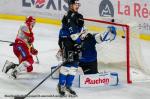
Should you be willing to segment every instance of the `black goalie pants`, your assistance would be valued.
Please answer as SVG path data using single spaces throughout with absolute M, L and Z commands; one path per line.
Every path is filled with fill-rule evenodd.
M 86 74 L 94 74 L 98 73 L 97 63 L 97 59 L 96 61 L 90 62 L 80 62 L 79 65 L 82 69 L 85 75 Z

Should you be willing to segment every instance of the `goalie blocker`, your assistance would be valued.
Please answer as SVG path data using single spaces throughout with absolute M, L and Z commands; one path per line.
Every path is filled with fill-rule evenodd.
M 79 75 L 79 87 L 92 87 L 107 86 L 114 86 L 118 85 L 119 81 L 119 76 L 117 72 L 102 72 L 104 73 L 90 74 L 85 75 L 83 74 L 84 75 Z M 59 77 L 59 70 L 58 70 L 52 75 L 52 79 L 58 79 Z M 54 69 L 55 71 L 55 68 L 58 66 L 52 66 L 51 69 L 51 73 Z

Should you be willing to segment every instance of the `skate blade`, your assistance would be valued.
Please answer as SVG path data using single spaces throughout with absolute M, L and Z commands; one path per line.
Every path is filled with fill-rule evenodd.
M 16 80 L 16 78 L 10 75 L 5 73 L 5 77 L 11 79 L 12 80 Z
M 6 60 L 4 65 L 2 69 L 2 73 L 3 71 L 5 74 L 6 69 L 6 65 L 8 62 L 8 60 Z
M 67 95 L 69 97 L 78 97 L 78 95 L 70 94 L 72 93 L 67 92 L 66 96 Z
M 13 80 L 17 79 L 11 75 L 11 74 L 13 70 L 14 69 L 10 69 L 7 73 L 5 73 L 8 77 L 9 78 Z
M 76 93 L 75 95 L 70 93 L 70 92 L 66 90 L 66 95 L 69 97 L 78 97 L 78 95 Z

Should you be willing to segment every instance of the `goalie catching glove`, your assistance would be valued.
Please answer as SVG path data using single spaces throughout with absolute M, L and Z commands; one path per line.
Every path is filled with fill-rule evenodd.
M 117 33 L 116 32 L 116 28 L 113 26 L 108 26 L 107 29 L 108 29 L 106 33 L 105 31 L 101 36 L 101 40 L 104 41 L 113 41 L 116 37 Z
M 113 26 L 108 26 L 107 29 L 107 31 L 103 33 L 102 34 L 98 33 L 95 34 L 95 38 L 98 44 L 99 43 L 106 41 L 110 41 L 110 42 L 114 40 L 115 40 L 117 33 L 116 32 L 116 28 Z M 86 28 L 83 28 L 81 32 L 79 33 L 73 34 L 70 36 L 72 40 L 79 44 L 80 42 L 81 44 L 81 41 L 85 39 L 88 35 L 89 34 L 94 34 L 92 33 L 88 33 Z

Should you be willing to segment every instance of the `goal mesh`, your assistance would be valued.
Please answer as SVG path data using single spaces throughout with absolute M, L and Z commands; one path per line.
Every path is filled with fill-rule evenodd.
M 128 24 L 122 24 L 108 21 L 91 19 L 84 19 L 85 21 L 85 25 L 87 28 L 89 32 L 94 33 L 99 32 L 97 33 L 102 33 L 106 31 L 107 30 L 107 26 L 111 26 L 112 25 L 116 27 L 117 29 L 117 36 L 115 40 L 111 42 L 107 41 L 100 44 L 97 44 L 96 47 L 98 55 L 97 54 L 98 60 L 98 68 L 99 72 L 107 72 L 109 71 L 114 72 L 118 72 L 120 81 L 127 81 L 127 83 L 132 83 L 132 82 L 136 77 L 133 76 L 139 74 L 138 70 L 143 72 L 147 72 L 146 71 L 142 65 L 142 59 L 140 46 L 139 35 L 138 26 L 132 26 Z M 138 79 L 138 76 L 137 77 Z

